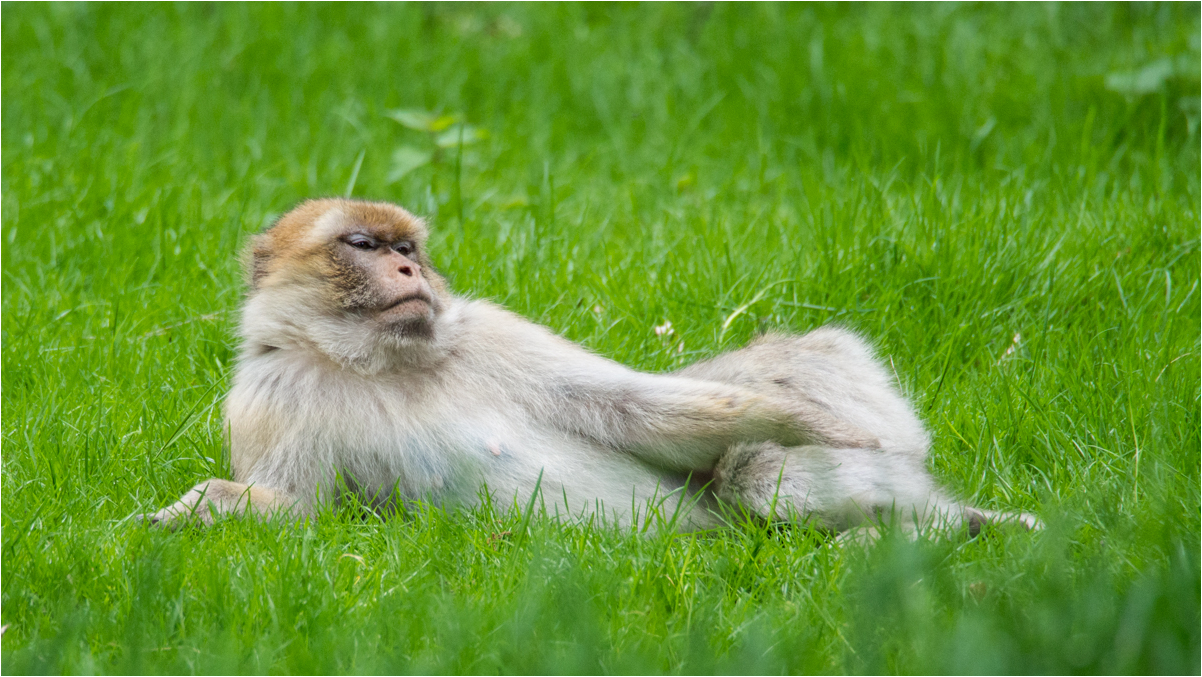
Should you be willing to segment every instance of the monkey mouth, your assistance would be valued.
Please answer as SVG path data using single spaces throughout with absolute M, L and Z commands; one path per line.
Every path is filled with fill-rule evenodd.
M 383 313 L 413 302 L 420 302 L 429 307 L 433 305 L 433 300 L 429 295 L 421 292 L 406 295 L 399 298 L 381 308 L 379 312 Z

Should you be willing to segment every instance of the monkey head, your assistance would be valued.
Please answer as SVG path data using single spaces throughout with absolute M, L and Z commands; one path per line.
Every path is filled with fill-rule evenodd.
M 425 248 L 428 233 L 422 221 L 400 207 L 387 203 L 332 199 L 306 201 L 251 241 L 249 262 L 251 290 L 243 316 L 244 334 L 262 334 L 261 328 L 282 334 L 275 342 L 262 337 L 269 347 L 293 338 L 310 343 L 335 358 L 389 348 L 402 350 L 435 340 L 438 321 L 451 299 L 445 282 L 432 267 Z

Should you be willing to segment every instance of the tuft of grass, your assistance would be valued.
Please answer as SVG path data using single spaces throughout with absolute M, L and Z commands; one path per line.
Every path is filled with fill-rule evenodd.
M 3 672 L 511 672 L 795 672 L 1198 673 L 1200 669 L 1199 6 L 1169 5 L 126 5 L 4 5 L 0 8 L 2 355 Z M 432 220 L 436 261 L 461 292 L 494 299 L 603 355 L 658 372 L 740 345 L 764 329 L 802 331 L 836 321 L 872 336 L 935 435 L 931 468 L 947 485 L 982 507 L 1036 511 L 1049 527 L 1034 535 L 996 532 L 969 542 L 888 535 L 873 547 L 829 542 L 806 529 L 754 526 L 686 536 L 648 535 L 597 524 L 563 525 L 515 505 L 451 514 L 423 506 L 384 522 L 348 505 L 306 525 L 226 521 L 209 530 L 148 531 L 124 518 L 172 501 L 199 478 L 229 475 L 219 410 L 231 370 L 242 275 L 236 253 L 247 237 L 304 197 L 345 194 L 397 201 Z

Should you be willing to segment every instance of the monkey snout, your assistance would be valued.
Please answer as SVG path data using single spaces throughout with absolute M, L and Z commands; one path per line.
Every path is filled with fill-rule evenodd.
M 392 252 L 389 257 L 390 264 L 395 266 L 395 270 L 402 276 L 411 278 L 419 275 L 421 269 L 419 265 L 407 257 L 396 252 Z

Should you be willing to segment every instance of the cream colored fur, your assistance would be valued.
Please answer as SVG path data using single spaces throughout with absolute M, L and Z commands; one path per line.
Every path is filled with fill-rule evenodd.
M 147 517 L 151 522 L 171 525 L 233 513 L 306 515 L 318 504 L 351 490 L 375 502 L 424 500 L 467 507 L 488 494 L 496 504 L 525 503 L 538 486 L 548 510 L 566 518 L 596 514 L 623 525 L 656 506 L 666 515 L 679 514 L 678 529 L 699 529 L 722 524 L 720 503 L 740 504 L 766 519 L 805 519 L 835 531 L 878 519 L 971 526 L 1002 517 L 968 508 L 943 494 L 925 468 L 930 436 L 866 344 L 850 331 L 826 326 L 802 336 L 775 335 L 673 374 L 645 374 L 598 356 L 492 303 L 446 295 L 431 338 L 399 336 L 374 326 L 372 318 L 331 308 L 318 282 L 276 274 L 281 281 L 252 291 L 242 311 L 240 355 L 226 409 L 235 481 L 203 481 L 176 503 Z M 1012 518 L 1032 527 L 1036 520 L 1021 514 Z

